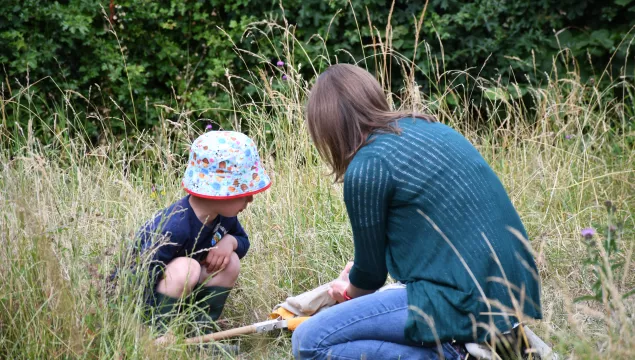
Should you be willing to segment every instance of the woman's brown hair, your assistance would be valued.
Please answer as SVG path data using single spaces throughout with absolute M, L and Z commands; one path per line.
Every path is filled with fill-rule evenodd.
M 335 181 L 341 181 L 348 165 L 358 150 L 365 145 L 368 137 L 372 133 L 400 133 L 396 120 L 409 117 L 416 117 L 430 121 L 434 121 L 433 117 L 409 112 L 402 112 L 392 111 L 389 106 L 384 93 L 378 81 L 368 72 L 360 67 L 348 64 L 337 64 L 329 67 L 320 75 L 310 92 L 307 107 L 307 122 L 310 135 L 322 158 L 330 165 L 335 176 Z

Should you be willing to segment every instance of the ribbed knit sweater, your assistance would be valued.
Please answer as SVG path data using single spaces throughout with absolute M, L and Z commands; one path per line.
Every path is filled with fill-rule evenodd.
M 417 119 L 401 119 L 396 123 L 402 134 L 373 134 L 369 143 L 357 151 L 344 176 L 344 198 L 354 235 L 355 261 L 350 273 L 350 282 L 357 287 L 369 290 L 381 288 L 389 274 L 395 279 L 406 284 L 410 308 L 405 331 L 407 338 L 419 343 L 432 344 L 437 339 L 443 341 L 480 342 L 486 340 L 493 324 L 501 331 L 509 330 L 518 319 L 512 311 L 517 310 L 532 318 L 541 318 L 539 276 L 532 254 L 510 229 L 515 229 L 526 239 L 525 229 L 502 183 L 477 150 L 462 135 L 445 125 Z M 518 301 L 514 307 L 512 297 Z

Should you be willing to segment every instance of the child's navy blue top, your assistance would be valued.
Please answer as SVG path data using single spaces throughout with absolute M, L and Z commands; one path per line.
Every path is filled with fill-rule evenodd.
M 205 259 L 211 247 L 215 245 L 217 241 L 227 234 L 233 235 L 237 241 L 237 247 L 235 251 L 239 258 L 244 257 L 249 249 L 250 243 L 247 235 L 236 217 L 226 217 L 219 215 L 208 225 L 204 225 L 198 218 L 189 203 L 189 194 L 166 208 L 159 211 L 141 227 L 136 236 L 141 252 L 152 251 L 153 253 L 149 269 L 154 279 L 154 285 L 160 279 L 166 265 L 177 257 L 190 257 L 198 261 Z

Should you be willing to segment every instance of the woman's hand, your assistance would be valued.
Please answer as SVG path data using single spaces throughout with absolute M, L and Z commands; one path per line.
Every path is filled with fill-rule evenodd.
M 348 262 L 344 269 L 340 274 L 338 278 L 340 280 L 349 281 L 349 274 L 352 267 L 354 263 L 355 262 L 351 261 L 349 262 Z
M 350 284 L 350 282 L 348 279 L 348 274 L 350 273 L 353 266 L 353 262 L 349 261 L 341 272 L 339 277 L 331 282 L 331 287 L 329 290 L 329 296 L 339 303 L 349 300 L 343 295 Z
M 347 300 L 344 294 L 350 284 L 349 279 L 349 274 L 354 262 L 350 261 L 345 267 L 342 271 L 337 279 L 331 282 L 330 288 L 328 292 L 329 296 L 339 303 L 343 302 Z
M 348 262 L 343 271 L 342 271 L 337 279 L 331 282 L 329 291 L 328 292 L 329 296 L 339 303 L 355 298 L 369 294 L 373 293 L 377 290 L 367 290 L 358 288 L 350 283 L 349 277 L 350 271 L 354 263 L 355 262 Z
M 328 291 L 329 296 L 339 303 L 349 300 L 344 295 L 350 283 L 347 280 L 337 279 L 330 283 L 330 288 Z
M 231 254 L 236 249 L 237 245 L 237 241 L 234 236 L 230 235 L 225 235 L 218 243 L 217 245 L 210 249 L 205 260 L 200 264 L 206 267 L 209 274 L 212 274 L 218 271 L 222 271 L 226 267 L 229 262 Z

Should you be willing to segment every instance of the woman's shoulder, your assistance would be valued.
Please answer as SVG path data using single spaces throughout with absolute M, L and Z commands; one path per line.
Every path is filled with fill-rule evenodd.
M 419 118 L 401 118 L 396 122 L 398 127 L 402 130 L 402 132 L 408 133 L 424 131 L 431 134 L 435 134 L 456 133 L 456 131 L 451 127 L 441 122 L 437 121 L 431 121 Z
M 375 133 L 370 136 L 367 144 L 358 151 L 359 155 L 381 157 L 390 157 L 400 152 L 419 152 L 427 148 L 433 148 L 442 147 L 452 142 L 461 141 L 465 140 L 463 136 L 450 127 L 442 123 L 429 121 L 417 118 L 403 118 L 395 121 L 396 132 L 392 133 Z
M 371 141 L 366 145 L 359 149 L 353 157 L 348 165 L 344 175 L 344 181 L 361 176 L 362 177 L 374 176 L 374 174 L 381 172 L 385 172 L 388 170 L 387 163 L 387 152 L 382 146 L 378 146 L 383 140 L 376 141 Z

